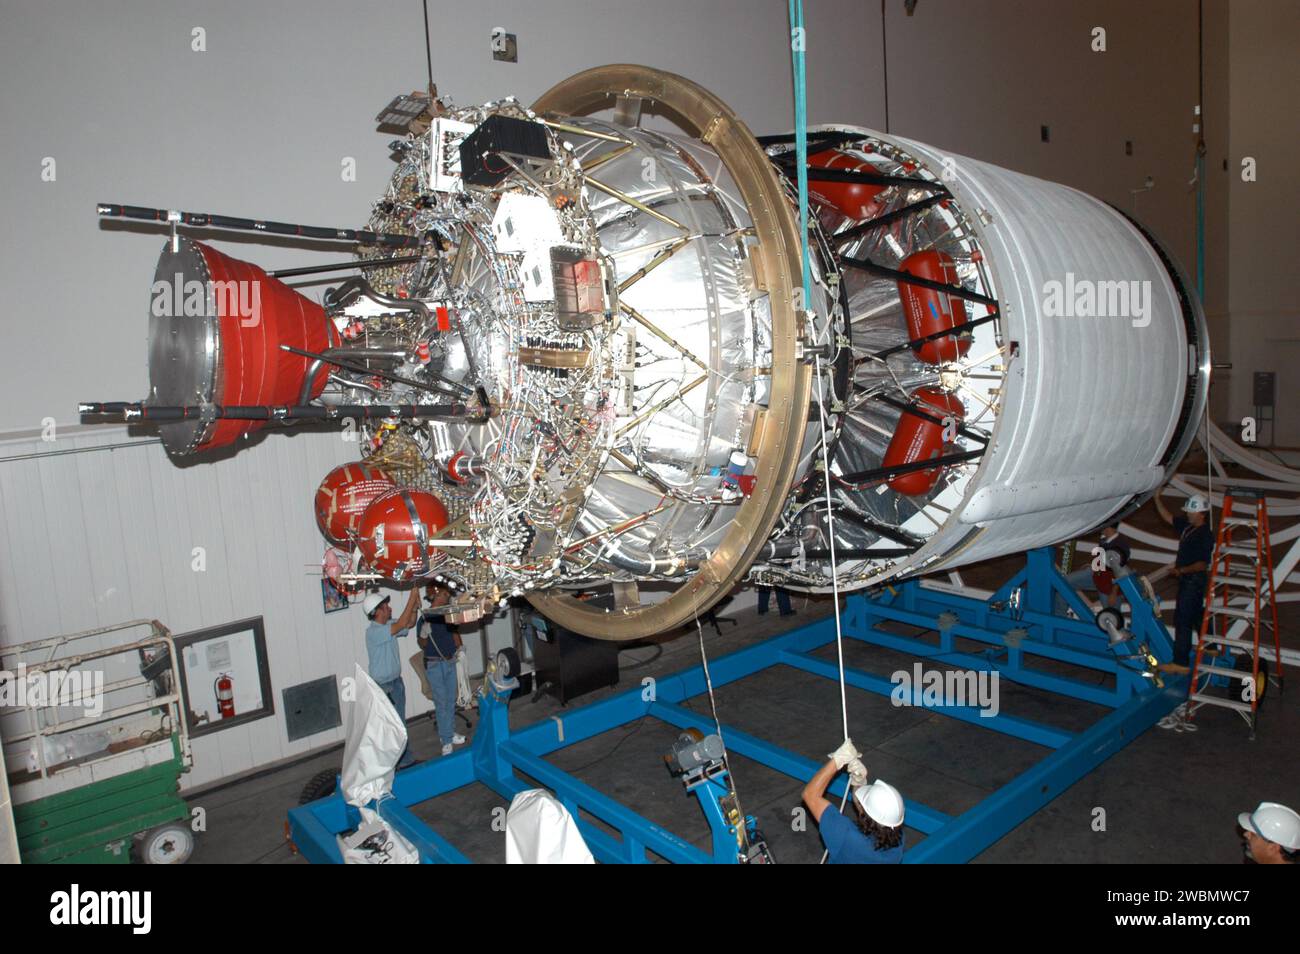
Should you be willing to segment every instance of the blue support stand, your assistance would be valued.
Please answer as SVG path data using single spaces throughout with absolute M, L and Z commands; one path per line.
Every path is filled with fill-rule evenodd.
M 908 799 L 907 824 L 927 837 L 906 854 L 906 862 L 965 862 L 979 854 L 1182 702 L 1186 695 L 1185 676 L 1165 682 L 1154 667 L 1172 659 L 1172 642 L 1134 576 L 1119 570 L 1115 579 L 1132 612 L 1125 639 L 1112 639 L 1098 627 L 1088 607 L 1057 570 L 1050 548 L 1029 551 L 1025 567 L 987 599 L 976 599 L 944 584 L 907 581 L 874 594 L 848 596 L 841 624 L 845 637 L 931 660 L 1104 707 L 1111 710 L 1084 731 L 1075 733 L 1006 713 L 989 714 L 963 699 L 949 698 L 861 670 L 846 669 L 846 681 L 852 686 L 1044 747 L 1044 759 L 957 817 Z M 466 857 L 412 812 L 410 807 L 478 781 L 508 800 L 533 786 L 517 777 L 516 770 L 551 790 L 574 817 L 596 860 L 607 863 L 646 863 L 649 851 L 672 862 L 737 863 L 737 832 L 719 804 L 726 791 L 721 775 L 693 787 L 711 831 L 711 851 L 704 851 L 545 760 L 548 754 L 650 715 L 679 728 L 713 732 L 713 723 L 682 703 L 706 691 L 702 666 L 659 679 L 651 689 L 639 687 L 512 732 L 508 722 L 508 698 L 486 685 L 479 698 L 479 724 L 469 749 L 399 772 L 391 796 L 376 806 L 381 816 L 418 848 L 423 862 L 466 862 Z M 837 666 L 813 653 L 835 639 L 834 619 L 826 619 L 710 661 L 715 688 L 779 664 L 835 680 L 839 677 Z M 336 835 L 356 827 L 359 815 L 337 794 L 289 811 L 291 838 L 308 861 L 340 863 Z M 736 728 L 723 725 L 728 751 L 805 782 L 820 767 L 812 760 Z M 1061 673 L 1061 665 L 1105 675 L 1101 683 Z M 922 636 L 903 635 L 880 628 L 892 623 L 922 628 Z M 1058 595 L 1078 618 L 1052 613 Z M 846 783 L 842 776 L 831 785 L 830 795 L 840 797 Z M 619 833 L 590 824 L 583 812 Z M 1050 670 L 1033 664 L 1051 660 Z

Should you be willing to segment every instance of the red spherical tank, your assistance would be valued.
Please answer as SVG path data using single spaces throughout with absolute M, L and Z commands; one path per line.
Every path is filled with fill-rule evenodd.
M 912 394 L 914 409 L 902 413 L 883 460 L 884 467 L 895 467 L 914 464 L 941 456 L 945 442 L 946 420 L 959 425 L 964 418 L 965 409 L 957 395 L 924 386 Z M 942 471 L 942 467 L 915 470 L 892 478 L 887 481 L 890 488 L 900 493 L 912 496 L 926 494 L 933 488 Z
M 884 206 L 878 198 L 886 186 L 868 183 L 819 181 L 810 176 L 809 197 L 818 204 L 829 207 L 845 217 L 857 221 L 863 221 L 876 217 Z M 808 166 L 814 169 L 830 169 L 857 172 L 873 173 L 877 171 L 871 163 L 836 150 L 825 150 L 809 157 Z
M 964 301 L 949 294 L 900 280 L 898 286 L 910 339 L 914 341 L 965 325 L 968 320 Z M 953 259 L 942 251 L 928 250 L 908 255 L 900 264 L 900 270 L 930 281 L 956 286 L 959 282 Z M 968 352 L 971 338 L 952 335 L 937 338 L 914 346 L 913 351 L 920 360 L 935 365 L 954 360 Z
M 405 582 L 425 575 L 431 567 L 432 538 L 451 522 L 446 508 L 435 495 L 416 489 L 404 488 L 393 490 L 375 499 L 362 515 L 357 535 L 357 545 L 370 569 L 395 582 Z
M 377 498 L 397 488 L 396 482 L 385 472 L 379 468 L 358 462 L 339 466 L 329 472 L 316 491 L 314 506 L 318 527 L 327 540 L 338 546 L 350 546 L 355 538 L 364 512 Z

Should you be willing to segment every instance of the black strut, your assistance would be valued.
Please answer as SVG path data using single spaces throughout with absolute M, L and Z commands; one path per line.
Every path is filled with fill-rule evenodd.
M 855 268 L 882 277 L 890 278 L 896 281 L 930 289 L 972 302 L 996 308 L 998 304 L 997 300 L 957 285 L 952 285 L 923 278 L 904 271 L 877 264 L 868 259 L 844 257 L 840 259 L 841 266 Z
M 866 358 L 858 359 L 859 363 L 871 360 L 879 360 L 911 348 L 915 349 L 927 343 L 947 337 L 956 337 L 968 329 L 978 326 L 998 318 L 999 314 L 996 310 L 979 318 L 968 320 L 962 324 L 915 339 L 903 343 L 874 353 Z
M 152 405 L 142 402 L 84 402 L 79 405 L 79 413 L 84 414 L 122 416 L 128 420 L 160 423 L 194 420 L 230 419 L 237 420 L 270 421 L 373 419 L 473 418 L 477 416 L 467 405 L 456 403 L 445 404 L 385 405 L 381 404 L 324 406 L 310 405 L 271 406 L 265 405 L 207 405 L 185 406 Z
M 967 462 L 981 457 L 987 448 L 982 448 L 976 450 L 941 456 L 928 460 L 888 467 L 882 467 L 840 476 L 838 478 L 842 483 L 858 484 L 880 479 L 886 480 L 906 474 L 940 468 L 949 465 Z
M 945 426 L 945 421 L 923 410 L 919 403 L 910 403 L 899 400 L 883 393 L 871 395 L 872 400 L 877 400 L 901 411 L 918 417 L 940 426 Z M 989 438 L 952 418 L 957 427 L 957 432 L 984 445 L 988 444 Z
M 392 248 L 420 248 L 424 243 L 420 237 L 393 233 L 381 233 L 365 230 L 340 229 L 233 217 L 208 213 L 176 212 L 176 223 L 182 225 L 217 228 L 310 238 L 353 242 L 364 245 L 377 245 Z M 125 218 L 169 224 L 173 214 L 170 210 L 106 203 L 99 203 L 96 210 L 100 217 Z
M 950 194 L 946 189 L 942 192 L 937 192 L 925 198 L 842 231 L 829 236 L 830 240 L 836 243 L 841 243 L 858 238 L 875 230 L 892 224 L 898 220 L 912 216 L 950 198 Z

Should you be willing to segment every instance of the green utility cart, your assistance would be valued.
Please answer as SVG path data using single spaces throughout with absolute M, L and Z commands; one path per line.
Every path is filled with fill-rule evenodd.
M 192 854 L 194 839 L 188 806 L 179 794 L 179 779 L 192 763 L 186 724 L 181 712 L 179 675 L 170 631 L 155 619 L 130 622 L 0 649 L 10 683 L 2 697 L 4 752 L 19 850 L 23 863 L 182 863 Z

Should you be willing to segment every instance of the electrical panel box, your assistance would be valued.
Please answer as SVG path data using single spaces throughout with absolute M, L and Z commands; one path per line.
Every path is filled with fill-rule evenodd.
M 511 192 L 502 196 L 492 222 L 492 230 L 497 252 L 506 253 L 527 252 L 538 247 L 548 248 L 563 241 L 563 236 L 558 217 L 544 197 Z
M 1276 381 L 1276 372 L 1255 371 L 1253 377 L 1253 406 L 1258 407 L 1275 407 Z
M 565 241 L 557 213 L 543 197 L 510 192 L 502 196 L 492 223 L 492 229 L 497 251 L 503 253 L 522 253 L 519 271 L 524 297 L 527 302 L 543 302 L 554 300 L 554 290 L 551 251 L 552 247 Z
M 460 144 L 475 129 L 472 124 L 440 117 L 434 121 L 431 134 L 431 166 L 429 179 L 432 190 L 442 192 L 456 192 L 462 189 Z
M 603 318 L 606 310 L 603 272 L 599 260 L 588 257 L 585 249 L 556 246 L 550 249 L 551 267 L 558 325 L 565 330 L 584 330 L 592 327 Z
M 461 168 L 463 181 L 471 185 L 491 187 L 500 183 L 511 170 L 510 165 L 501 158 L 501 154 L 527 159 L 549 160 L 551 155 L 545 128 L 539 123 L 493 113 L 460 143 Z
M 332 675 L 282 689 L 282 695 L 288 741 L 292 742 L 342 725 L 336 677 Z

